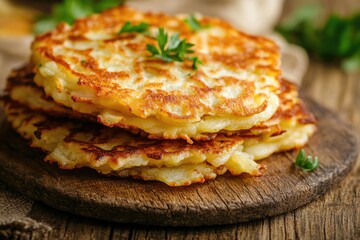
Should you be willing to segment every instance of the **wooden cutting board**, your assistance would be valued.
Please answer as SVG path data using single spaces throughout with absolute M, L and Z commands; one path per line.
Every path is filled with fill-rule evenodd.
M 357 159 L 357 144 L 352 127 L 346 123 L 334 113 L 305 98 L 308 105 L 319 121 L 317 125 L 319 129 L 305 148 L 307 153 L 318 156 L 320 160 L 320 167 L 314 172 L 303 172 L 294 166 L 293 162 L 297 153 L 293 151 L 277 154 L 260 162 L 268 167 L 263 176 L 259 177 L 237 177 L 225 175 L 203 184 L 197 184 L 187 187 L 180 187 L 172 188 L 162 183 L 154 182 L 147 182 L 103 176 L 90 169 L 64 170 L 57 169 L 57 165 L 43 162 L 44 155 L 39 151 L 29 148 L 26 143 L 5 122 L 2 112 L 0 136 L 0 178 L 9 185 L 20 192 L 55 208 L 81 215 L 101 219 L 125 223 L 134 223 L 156 225 L 193 226 L 236 223 L 281 214 L 295 209 L 308 203 L 325 192 L 332 186 L 340 181 L 351 169 Z

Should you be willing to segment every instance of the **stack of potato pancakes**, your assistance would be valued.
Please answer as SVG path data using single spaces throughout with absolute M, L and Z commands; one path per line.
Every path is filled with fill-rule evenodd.
M 279 49 L 273 42 L 262 37 L 251 36 L 238 31 L 229 24 L 219 19 L 201 16 L 177 15 L 173 16 L 139 11 L 126 7 L 119 7 L 78 20 L 73 25 L 61 24 L 53 31 L 37 36 L 32 45 L 32 56 L 28 66 L 12 72 L 7 83 L 7 94 L 3 99 L 6 116 L 14 129 L 34 147 L 42 149 L 46 154 L 45 161 L 55 162 L 63 169 L 90 167 L 103 174 L 160 181 L 172 186 L 182 186 L 211 179 L 228 171 L 233 175 L 245 173 L 255 176 L 261 175 L 260 171 L 261 165 L 255 162 L 274 153 L 303 146 L 315 130 L 315 120 L 299 99 L 297 87 L 281 78 Z M 176 54 L 175 47 L 183 51 L 177 56 L 170 54 Z M 161 31 L 167 35 L 166 39 L 160 36 Z M 159 53 L 155 54 L 150 51 L 155 48 Z M 166 53 L 174 59 L 165 58 Z M 194 23 L 199 27 L 195 30 Z

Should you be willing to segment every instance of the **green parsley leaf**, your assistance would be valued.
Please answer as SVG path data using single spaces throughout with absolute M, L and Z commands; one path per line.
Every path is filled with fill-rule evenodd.
M 167 32 L 162 28 L 160 28 L 156 37 L 158 45 L 157 47 L 151 44 L 147 44 L 146 49 L 151 53 L 153 57 L 161 59 L 166 62 L 182 62 L 187 59 L 193 61 L 193 69 L 197 71 L 198 65 L 202 63 L 197 57 L 187 56 L 189 54 L 195 53 L 191 48 L 195 45 L 187 42 L 186 39 L 181 40 L 178 33 L 176 33 L 170 36 L 170 40 Z
M 165 51 L 165 46 L 168 40 L 168 35 L 163 28 L 160 28 L 157 36 L 158 45 L 159 45 L 161 52 L 162 53 L 166 52 Z
M 142 33 L 148 32 L 149 28 L 150 25 L 146 23 L 142 22 L 137 25 L 133 25 L 129 22 L 126 22 L 121 29 L 118 34 L 125 33 L 131 33 L 135 32 Z
M 153 45 L 147 44 L 147 46 L 146 47 L 149 52 L 152 53 L 153 56 L 156 55 L 160 54 L 157 48 Z
M 298 153 L 297 157 L 295 161 L 295 164 L 298 166 L 303 166 L 304 163 L 303 163 L 305 159 L 306 155 L 304 150 L 302 148 Z
M 194 15 L 190 15 L 187 19 L 184 20 L 186 24 L 190 27 L 192 31 L 198 31 L 207 27 L 208 26 L 202 26 L 199 21 L 198 21 Z
M 305 152 L 302 148 L 298 153 L 298 154 L 295 161 L 295 165 L 299 167 L 304 171 L 311 171 L 315 170 L 318 167 L 319 163 L 318 157 L 313 157 L 309 155 L 307 157 Z
M 288 41 L 304 47 L 308 52 L 319 57 L 325 61 L 340 62 L 344 70 L 349 72 L 353 71 L 360 70 L 360 11 L 351 16 L 343 17 L 333 13 L 328 16 L 325 22 L 321 23 L 317 20 L 323 18 L 319 6 L 306 6 L 299 9 L 289 18 L 276 27 L 276 31 L 283 35 Z
M 122 0 L 123 1 L 115 0 L 99 0 L 94 2 L 93 9 L 95 13 L 103 12 L 103 11 L 122 4 L 126 1 Z
M 190 57 L 189 60 L 191 60 L 193 63 L 192 68 L 195 70 L 199 69 L 198 68 L 198 64 L 202 64 L 202 61 L 197 57 Z
M 57 26 L 60 22 L 65 22 L 69 24 L 73 24 L 76 19 L 87 16 L 94 13 L 98 13 L 115 6 L 123 4 L 124 0 L 64 0 L 60 3 L 55 5 L 52 10 L 51 15 L 47 15 L 39 17 L 36 21 L 34 25 L 33 31 L 37 34 L 45 32 L 51 30 Z

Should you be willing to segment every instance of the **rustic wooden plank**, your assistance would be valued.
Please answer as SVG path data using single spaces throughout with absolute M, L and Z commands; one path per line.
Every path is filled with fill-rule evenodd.
M 294 224 L 298 225 L 300 239 L 359 239 L 360 235 L 359 224 L 360 226 L 359 212 L 360 200 L 356 196 L 360 190 L 359 187 L 360 180 L 359 173 L 359 158 L 350 175 L 350 177 L 346 178 L 339 186 L 334 188 L 324 196 L 318 199 L 305 207 L 295 211 L 296 219 L 298 219 Z M 344 117 L 352 121 L 358 136 L 360 131 L 360 123 L 353 118 L 359 114 L 360 108 L 356 104 L 359 100 L 360 89 L 358 88 L 359 82 L 359 78 L 358 74 L 347 75 L 338 67 L 325 65 L 315 62 L 311 66 L 307 76 L 304 81 L 308 93 L 312 95 L 316 100 L 338 112 Z
M 306 207 L 298 209 L 295 213 L 295 217 L 301 221 L 295 221 L 296 226 L 299 230 L 299 236 L 303 239 L 358 239 L 359 234 L 357 225 L 358 221 L 357 217 L 359 213 L 358 209 L 352 209 L 356 205 L 352 203 L 348 204 L 339 202 L 338 200 L 343 189 L 335 189 L 324 197 L 322 197 L 310 204 Z M 335 203 L 328 201 L 329 196 L 336 196 Z M 349 183 L 346 184 L 348 187 Z
M 110 231 L 111 229 L 111 237 L 110 235 L 109 239 L 132 239 L 132 235 L 134 230 L 133 229 L 130 225 L 114 223 L 112 223 L 111 226 Z
M 95 239 L 93 240 L 102 239 L 110 239 L 111 233 L 110 223 L 104 221 L 100 221 L 92 219 L 80 217 L 79 216 L 71 215 L 72 216 L 68 219 L 67 228 L 65 233 L 63 239 L 73 239 L 86 240 Z
M 67 214 L 58 210 L 51 208 L 39 202 L 35 202 L 31 210 L 28 215 L 28 216 L 36 221 L 45 223 L 49 225 L 52 229 L 50 239 L 52 238 L 57 239 L 63 239 L 68 225 L 68 222 L 69 214 Z
M 293 222 L 297 227 L 298 237 L 306 239 L 360 239 L 360 231 L 359 210 L 360 202 L 358 196 L 360 179 L 359 176 L 359 158 L 351 174 L 351 177 L 346 178 L 339 186 L 333 189 L 323 197 L 321 197 L 305 207 L 295 211 L 297 221 Z M 307 74 L 304 80 L 304 88 L 308 94 L 315 98 L 319 102 L 337 111 L 345 118 L 350 120 L 356 128 L 357 135 L 359 136 L 360 130 L 359 114 L 360 110 L 358 103 L 360 102 L 359 74 L 345 74 L 338 66 L 321 64 L 317 61 L 313 61 Z M 311 225 L 307 224 L 311 221 Z
M 248 223 L 244 223 L 240 224 L 236 227 L 236 239 L 264 239 L 268 239 L 270 235 L 271 231 L 270 226 L 270 218 L 269 218 L 261 220 L 253 221 L 252 221 Z M 276 218 L 278 217 L 273 217 Z
M 111 231 L 111 223 L 105 221 L 101 221 L 93 219 L 82 217 L 75 215 L 66 213 L 55 209 L 45 205 L 39 202 L 36 202 L 28 215 L 28 216 L 36 221 L 43 222 L 49 225 L 52 229 L 51 235 L 49 239 L 111 239 L 113 234 Z

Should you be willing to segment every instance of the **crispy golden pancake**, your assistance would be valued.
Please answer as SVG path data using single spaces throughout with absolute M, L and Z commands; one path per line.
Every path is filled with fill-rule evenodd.
M 282 134 L 269 137 L 248 137 L 234 136 L 228 137 L 220 135 L 210 141 L 195 141 L 192 145 L 183 140 L 153 140 L 128 133 L 118 128 L 110 128 L 94 123 L 64 118 L 55 118 L 39 113 L 9 99 L 4 99 L 4 107 L 7 118 L 17 132 L 24 138 L 30 141 L 32 147 L 40 148 L 47 153 L 45 161 L 56 162 L 61 168 L 68 169 L 83 167 L 90 167 L 104 174 L 110 174 L 125 177 L 133 177 L 148 180 L 155 180 L 163 182 L 171 186 L 182 186 L 211 179 L 228 171 L 235 176 L 245 172 L 255 176 L 262 174 L 258 171 L 262 166 L 253 161 L 269 156 L 273 153 L 303 146 L 315 130 L 314 124 L 296 124 L 285 130 Z
M 51 98 L 46 96 L 43 89 L 37 86 L 33 81 L 34 75 L 28 65 L 21 68 L 17 70 L 12 71 L 8 78 L 5 91 L 6 91 L 11 99 L 15 101 L 23 104 L 27 106 L 28 108 L 54 116 L 76 118 L 81 120 L 85 120 L 96 121 L 96 117 L 89 115 L 79 113 L 71 109 L 55 103 Z
M 256 136 L 263 135 L 270 136 L 280 134 L 286 129 L 292 126 L 299 124 L 315 123 L 315 120 L 311 113 L 310 114 L 298 96 L 298 90 L 297 86 L 285 80 L 281 80 L 278 93 L 278 97 L 280 100 L 280 105 L 274 115 L 268 120 L 255 125 L 250 129 L 238 131 L 225 131 L 221 133 L 229 136 L 233 135 L 250 136 Z M 47 97 L 42 88 L 36 86 L 33 80 L 34 74 L 27 68 L 22 68 L 12 72 L 7 83 L 7 91 L 11 99 L 25 105 L 34 110 L 45 113 L 51 116 L 67 117 L 95 121 L 97 121 L 93 116 L 79 113 L 68 108 L 55 103 L 50 97 Z M 138 134 L 139 132 L 133 128 L 132 132 Z M 143 136 L 149 136 L 144 132 L 140 132 Z M 212 137 L 217 136 L 214 133 Z
M 58 163 L 61 168 L 70 169 L 86 166 L 93 168 L 102 173 L 115 175 L 140 177 L 146 180 L 158 180 L 172 186 L 188 185 L 195 182 L 203 182 L 207 179 L 215 178 L 219 174 L 223 174 L 228 170 L 236 175 L 245 172 L 258 176 L 260 166 L 253 161 L 253 157 L 241 151 L 243 147 L 243 139 L 239 137 L 228 138 L 223 137 L 208 141 L 200 141 L 189 144 L 183 140 L 153 140 L 133 135 L 119 128 L 108 128 L 95 123 L 90 123 L 73 120 L 51 118 L 28 109 L 20 104 L 7 100 L 5 104 L 6 114 L 14 129 L 31 142 L 31 146 L 39 148 L 48 153 L 45 160 Z M 225 166 L 229 163 L 229 167 Z
M 273 42 L 262 37 L 251 36 L 240 32 L 224 21 L 214 18 L 198 16 L 200 23 L 208 27 L 194 32 L 185 22 L 187 15 L 170 15 L 142 12 L 126 7 L 120 7 L 76 21 L 73 26 L 62 24 L 51 32 L 38 36 L 32 45 L 32 63 L 34 68 L 36 84 L 44 88 L 47 95 L 52 97 L 54 101 L 81 113 L 96 116 L 99 122 L 107 126 L 115 126 L 123 128 L 140 129 L 146 132 L 153 138 L 177 139 L 182 138 L 191 143 L 191 139 L 209 139 L 209 133 L 249 129 L 255 125 L 267 120 L 274 114 L 280 103 L 276 94 L 279 88 L 280 71 L 279 66 L 279 49 Z M 156 35 L 161 26 L 171 35 L 179 32 L 180 38 L 194 44 L 194 53 L 202 62 L 197 71 L 193 70 L 191 61 L 177 62 L 168 62 L 153 58 L 146 48 L 147 44 L 157 45 L 156 39 L 144 33 L 118 33 L 128 20 L 134 25 L 144 22 L 150 24 L 149 34 Z

